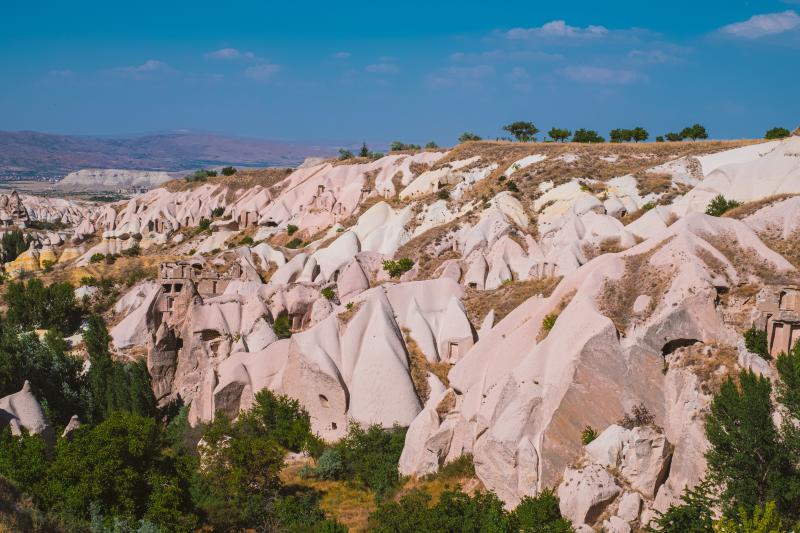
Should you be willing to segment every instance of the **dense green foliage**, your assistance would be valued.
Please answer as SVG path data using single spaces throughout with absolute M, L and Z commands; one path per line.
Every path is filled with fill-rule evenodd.
M 767 131 L 765 135 L 765 139 L 772 140 L 785 138 L 790 136 L 791 132 L 787 129 L 783 127 L 774 127 Z
M 353 158 L 354 157 L 353 153 L 349 150 L 342 148 L 341 147 L 338 151 L 339 154 L 338 159 L 341 160 L 348 160 Z
M 787 354 L 780 354 L 776 362 L 779 378 L 776 385 L 778 405 L 773 401 L 773 386 L 767 378 L 748 371 L 741 371 L 736 380 L 728 378 L 714 398 L 705 424 L 710 447 L 706 455 L 709 471 L 705 482 L 682 497 L 683 504 L 671 508 L 658 519 L 656 529 L 663 532 L 760 531 L 787 531 L 797 526 L 800 516 L 800 462 L 800 431 L 796 422 L 800 417 L 800 342 Z M 724 519 L 711 525 L 715 507 L 723 511 Z M 781 426 L 776 425 L 774 415 L 779 409 L 784 417 Z
M 323 452 L 319 458 L 316 467 L 305 471 L 305 476 L 329 480 L 351 480 L 373 491 L 380 500 L 388 496 L 401 484 L 397 466 L 404 445 L 406 429 L 399 427 L 386 430 L 377 425 L 370 426 L 366 428 L 354 423 L 348 429 L 347 435 L 337 444 Z
M 757 327 L 753 326 L 744 333 L 744 339 L 746 347 L 750 352 L 755 353 L 765 358 L 769 358 L 767 334 L 765 330 L 756 328 Z
M 617 129 L 611 130 L 609 135 L 611 143 L 630 142 L 632 141 L 637 142 L 641 142 L 646 141 L 649 137 L 649 133 L 643 127 L 637 127 L 633 129 Z
M 289 224 L 288 226 L 287 224 L 287 233 L 290 237 L 292 235 L 299 229 L 298 226 L 297 226 L 293 224 Z
M 695 124 L 685 128 L 680 132 L 681 139 L 690 139 L 695 140 L 708 138 L 708 134 L 704 126 L 700 124 Z
M 706 215 L 716 216 L 718 217 L 730 210 L 741 205 L 740 202 L 733 200 L 728 200 L 721 194 L 713 198 L 706 210 Z
M 410 271 L 414 265 L 414 261 L 409 258 L 402 258 L 398 260 L 383 260 L 383 269 L 393 278 L 397 278 L 406 272 Z
M 231 176 L 237 173 L 237 169 L 231 166 L 226 166 L 221 169 L 221 174 L 224 176 Z
M 519 121 L 515 121 L 515 122 L 505 125 L 502 129 L 512 135 L 518 142 L 527 142 L 534 141 L 539 130 L 534 124 L 533 122 Z
M 434 141 L 429 141 L 425 146 L 426 149 L 437 149 L 439 148 L 438 144 Z
M 202 169 L 197 171 L 184 177 L 187 182 L 203 182 L 207 181 L 209 177 L 213 177 L 217 175 L 217 171 L 209 170 Z
M 572 133 L 570 130 L 553 127 L 548 131 L 548 136 L 555 142 L 565 142 L 569 138 Z
M 467 132 L 462 133 L 458 138 L 459 143 L 462 143 L 470 141 L 480 141 L 481 137 L 471 132 L 467 131 Z
M 26 283 L 22 281 L 9 283 L 8 288 L 4 296 L 4 301 L 8 308 L 7 317 L 8 321 L 22 331 L 36 329 L 53 329 L 65 335 L 73 333 L 78 327 L 80 320 L 80 311 L 74 296 L 74 289 L 70 283 L 56 283 L 46 286 L 39 279 L 33 278 Z
M 582 143 L 602 143 L 606 140 L 601 136 L 594 130 L 587 130 L 582 128 L 575 131 L 571 142 Z
M 3 263 L 12 261 L 17 258 L 20 254 L 28 249 L 32 240 L 32 236 L 23 234 L 20 230 L 14 230 L 3 233 L 0 243 L 0 258 Z
M 274 332 L 280 340 L 282 339 L 291 337 L 291 326 L 288 315 L 283 314 L 276 317 L 274 321 L 272 327 Z
M 557 498 L 549 491 L 545 491 L 535 498 L 525 497 L 513 512 L 504 511 L 502 502 L 492 493 L 479 492 L 472 496 L 458 490 L 446 490 L 435 505 L 430 505 L 431 496 L 419 490 L 414 490 L 397 501 L 383 502 L 370 517 L 370 530 L 381 533 L 415 533 L 454 532 L 497 533 L 514 531 L 534 533 L 568 533 L 574 531 L 569 522 L 560 516 Z
M 390 146 L 390 151 L 394 152 L 397 151 L 418 150 L 422 147 L 416 144 L 407 144 L 400 141 L 393 141 Z
M 112 360 L 108 347 L 110 337 L 102 320 L 97 314 L 89 317 L 87 327 L 83 335 L 89 357 L 90 367 L 87 377 L 91 398 L 90 420 L 99 421 L 107 418 L 114 412 L 123 411 L 135 413 L 144 416 L 154 416 L 156 412 L 155 400 L 150 383 L 150 377 L 144 360 L 124 363 Z

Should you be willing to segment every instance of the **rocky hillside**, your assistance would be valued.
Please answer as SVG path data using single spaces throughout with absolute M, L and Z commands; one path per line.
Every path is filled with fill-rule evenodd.
M 595 145 L 468 142 L 452 149 L 394 153 L 378 159 L 328 160 L 292 171 L 250 171 L 200 182 L 175 181 L 124 202 L 102 205 L 21 197 L 7 219 L 30 227 L 31 247 L 4 267 L 9 274 L 79 282 L 90 301 L 101 294 L 86 278 L 116 277 L 119 297 L 102 309 L 117 359 L 145 359 L 157 404 L 184 403 L 191 426 L 205 426 L 222 413 L 232 418 L 256 405 L 259 390 L 296 398 L 309 415 L 312 431 L 330 445 L 349 435 L 351 424 L 408 427 L 397 466 L 401 475 L 422 480 L 464 457 L 472 457 L 475 481 L 498 496 L 509 510 L 553 488 L 560 502 L 560 512 L 579 530 L 629 531 L 646 525 L 705 477 L 708 442 L 703 423 L 722 381 L 745 368 L 775 378 L 774 360 L 762 357 L 788 350 L 800 336 L 800 331 L 783 312 L 800 284 L 800 136 L 772 142 L 706 142 Z M 769 353 L 753 354 L 742 339 L 750 328 L 766 333 Z M 140 273 L 124 291 L 120 280 L 136 268 Z M 36 230 L 36 219 L 55 224 L 49 231 Z

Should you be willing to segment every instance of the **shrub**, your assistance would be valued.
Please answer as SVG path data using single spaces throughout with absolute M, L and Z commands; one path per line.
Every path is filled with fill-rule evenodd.
M 138 243 L 135 243 L 130 247 L 122 252 L 122 256 L 123 255 L 127 257 L 134 257 L 139 256 L 141 251 Z
M 664 136 L 660 135 L 658 136 L 656 136 L 655 141 L 660 143 L 661 142 L 665 142 L 665 140 Z
M 288 315 L 282 314 L 277 317 L 274 321 L 272 327 L 274 332 L 278 338 L 283 339 L 291 337 L 291 329 L 289 320 Z
M 449 190 L 445 188 L 442 188 L 438 190 L 437 194 L 437 198 L 441 200 L 449 200 L 450 198 L 450 194 Z
M 98 263 L 104 260 L 105 259 L 105 255 L 101 253 L 94 253 L 90 258 L 90 263 Z
M 31 235 L 26 235 L 19 230 L 13 230 L 3 234 L 0 243 L 2 262 L 10 262 L 17 258 L 20 254 L 28 249 L 33 238 Z
M 741 203 L 733 200 L 726 200 L 723 195 L 720 194 L 715 197 L 708 206 L 705 214 L 718 217 L 730 210 L 741 205 Z
M 581 143 L 602 143 L 606 140 L 601 136 L 594 130 L 587 130 L 582 128 L 577 130 L 576 130 L 573 136 L 572 142 Z
M 322 453 L 317 461 L 316 467 L 311 470 L 311 475 L 316 478 L 324 480 L 340 480 L 345 478 L 346 471 L 341 451 L 338 448 L 334 447 L 326 450 Z
M 204 217 L 198 222 L 198 227 L 200 231 L 205 231 L 209 229 L 211 224 L 211 220 Z
M 402 258 L 399 260 L 387 260 L 383 261 L 383 269 L 393 278 L 397 278 L 406 272 L 411 270 L 414 265 L 414 261 L 409 258 Z
M 366 487 L 374 491 L 379 499 L 386 497 L 399 485 L 398 463 L 405 441 L 406 428 L 396 426 L 391 429 L 385 429 L 375 424 L 365 429 L 361 426 L 354 423 L 349 426 L 347 435 L 337 446 L 340 450 L 348 477 L 361 483 Z
M 90 286 L 95 287 L 98 285 L 98 281 L 95 277 L 91 276 L 83 276 L 80 281 L 80 285 L 83 286 Z
M 290 237 L 291 236 L 299 229 L 298 226 L 297 226 L 293 224 L 289 224 L 287 227 L 287 233 Z
M 302 239 L 296 238 L 291 239 L 286 245 L 287 248 L 294 249 L 299 248 L 303 243 Z
M 204 182 L 208 180 L 208 177 L 216 175 L 216 172 L 212 171 L 204 170 L 198 170 L 193 173 L 186 176 L 185 180 L 189 182 Z
M 626 413 L 620 421 L 617 424 L 627 429 L 632 429 L 635 427 L 639 427 L 651 425 L 655 421 L 655 416 L 650 413 L 647 407 L 643 403 L 633 407 L 631 413 Z
M 250 236 L 246 236 L 241 239 L 240 244 L 243 245 L 250 246 L 254 244 L 254 239 Z
M 221 172 L 223 176 L 229 176 L 234 175 L 237 171 L 237 169 L 231 166 L 227 166 L 222 168 Z
M 426 149 L 438 149 L 439 147 L 437 143 L 433 141 L 429 141 L 425 146 Z
M 354 306 L 354 303 L 352 302 L 348 302 L 345 306 L 345 307 L 347 310 L 351 310 Z
M 583 445 L 588 445 L 598 437 L 598 433 L 595 429 L 588 425 L 582 430 L 581 437 L 581 441 Z
M 369 157 L 370 153 L 370 152 L 365 142 L 364 142 L 359 152 L 359 157 Z
M 212 218 L 216 218 L 220 217 L 224 214 L 225 208 L 222 206 L 218 206 L 211 211 L 211 216 Z
M 656 203 L 651 201 L 652 202 L 648 202 L 643 205 L 642 204 L 641 210 L 646 212 L 656 207 Z
M 46 260 L 42 261 L 41 266 L 44 272 L 47 273 L 51 272 L 54 264 L 55 264 L 55 262 L 51 260 Z
M 665 135 L 667 141 L 674 142 L 684 141 L 684 136 L 679 133 L 675 133 L 671 132 Z
M 768 350 L 767 334 L 765 330 L 757 329 L 754 325 L 744 333 L 744 338 L 746 347 L 750 352 L 755 353 L 763 357 L 768 358 L 770 357 Z
M 515 137 L 516 140 L 520 142 L 527 142 L 535 140 L 535 136 L 539 131 L 532 122 L 521 121 L 518 121 L 505 125 L 502 129 Z
M 558 314 L 550 313 L 543 318 L 542 324 L 542 328 L 545 332 L 549 332 L 554 326 L 557 320 Z
M 318 439 L 311 429 L 310 415 L 300 404 L 298 400 L 285 396 L 276 394 L 265 388 L 256 395 L 253 407 L 239 416 L 238 423 L 245 424 L 253 424 L 253 430 L 265 432 L 283 447 L 292 452 L 298 452 L 312 448 L 316 448 Z
M 390 147 L 390 151 L 399 151 L 412 150 L 416 150 L 420 149 L 420 146 L 415 144 L 406 144 L 400 141 L 393 141 Z
M 339 155 L 338 159 L 341 160 L 346 160 L 353 159 L 354 155 L 353 154 L 350 150 L 345 150 L 347 149 L 340 148 L 339 151 Z
M 335 297 L 335 293 L 332 287 L 326 287 L 321 290 L 322 297 L 323 296 L 329 300 L 333 300 Z
M 791 134 L 789 130 L 785 128 L 781 127 L 776 127 L 767 131 L 765 135 L 765 139 L 771 140 L 785 138 L 790 136 Z
M 459 143 L 463 143 L 471 141 L 478 141 L 482 140 L 481 137 L 473 133 L 467 131 L 467 132 L 462 133 L 458 138 Z

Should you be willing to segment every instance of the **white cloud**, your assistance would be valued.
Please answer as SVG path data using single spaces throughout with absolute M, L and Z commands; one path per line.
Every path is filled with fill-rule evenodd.
M 554 20 L 539 27 L 529 28 L 514 28 L 505 32 L 506 39 L 515 40 L 526 40 L 535 38 L 576 39 L 591 39 L 602 38 L 609 34 L 609 30 L 606 27 L 598 25 L 590 25 L 584 28 L 572 26 L 568 25 L 564 20 Z
M 793 10 L 788 10 L 783 12 L 758 15 L 753 16 L 748 20 L 727 25 L 720 28 L 719 32 L 725 35 L 738 38 L 751 39 L 757 39 L 762 37 L 781 34 L 795 29 L 800 27 L 800 16 Z
M 515 82 L 521 82 L 530 79 L 530 75 L 524 67 L 517 66 L 512 69 L 506 76 L 510 81 Z
M 436 89 L 457 86 L 475 87 L 480 86 L 482 80 L 495 74 L 495 68 L 486 64 L 467 67 L 452 66 L 439 73 L 429 75 L 426 80 L 428 86 Z
M 450 58 L 454 63 L 467 62 L 490 63 L 540 61 L 556 61 L 564 58 L 562 55 L 543 52 L 538 50 L 512 50 L 494 49 L 478 53 L 470 53 L 458 52 L 451 54 Z
M 396 64 L 391 63 L 383 62 L 381 63 L 371 64 L 366 66 L 365 69 L 367 72 L 379 74 L 393 74 L 398 73 L 399 69 Z
M 682 62 L 682 59 L 676 55 L 661 49 L 654 49 L 648 50 L 636 49 L 630 51 L 628 54 L 628 59 L 637 64 L 676 64 Z
M 346 51 L 341 51 L 334 54 L 334 58 L 336 59 L 343 60 L 348 59 L 351 57 L 351 53 Z
M 118 74 L 136 79 L 141 79 L 149 75 L 161 73 L 170 73 L 175 71 L 166 63 L 155 59 L 146 60 L 142 65 L 121 67 L 114 70 Z
M 613 69 L 603 67 L 587 66 L 572 66 L 559 70 L 562 75 L 571 80 L 580 83 L 607 85 L 624 85 L 632 83 L 642 78 L 639 74 L 631 70 Z
M 223 48 L 212 52 L 205 54 L 206 59 L 221 60 L 237 60 L 254 61 L 261 60 L 253 52 L 243 52 L 233 48 Z
M 280 70 L 280 66 L 276 64 L 264 63 L 251 66 L 245 69 L 244 76 L 253 80 L 263 82 L 270 81 L 275 74 Z

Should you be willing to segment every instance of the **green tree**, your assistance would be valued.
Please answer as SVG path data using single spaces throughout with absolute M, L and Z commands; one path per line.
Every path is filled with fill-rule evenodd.
M 744 333 L 744 338 L 746 347 L 750 352 L 755 353 L 765 358 L 770 358 L 770 355 L 768 351 L 767 334 L 765 330 L 753 326 Z
M 646 129 L 636 126 L 631 132 L 632 140 L 637 143 L 646 141 L 649 137 L 649 133 Z
M 572 133 L 569 129 L 562 129 L 553 127 L 548 131 L 548 135 L 554 142 L 565 142 L 569 138 Z
M 250 431 L 267 433 L 283 447 L 294 452 L 298 452 L 312 448 L 319 449 L 319 440 L 311 430 L 310 416 L 297 400 L 281 395 L 277 395 L 265 388 L 257 394 L 252 408 L 239 416 L 237 423 L 243 425 L 247 424 L 251 425 Z
M 606 140 L 601 136 L 594 130 L 587 130 L 582 128 L 577 130 L 576 130 L 573 136 L 572 142 L 581 143 L 602 143 Z
M 533 498 L 528 496 L 523 498 L 511 514 L 511 521 L 516 527 L 515 531 L 530 533 L 570 533 L 574 531 L 570 522 L 561 516 L 558 499 L 552 490 L 546 489 Z
M 776 510 L 776 506 L 774 502 L 769 502 L 764 506 L 756 506 L 751 516 L 746 510 L 740 509 L 737 519 L 729 518 L 721 518 L 714 526 L 715 533 L 789 533 L 789 530 L 783 526 L 782 521 Z
M 791 134 L 789 130 L 785 128 L 781 127 L 774 127 L 767 131 L 765 135 L 765 139 L 772 140 L 785 138 L 790 136 Z
M 704 126 L 700 124 L 694 124 L 694 125 L 687 127 L 682 130 L 680 134 L 683 139 L 689 138 L 695 141 L 699 139 L 708 139 L 708 134 Z
M 459 143 L 463 143 L 471 141 L 478 141 L 482 140 L 481 137 L 471 132 L 467 131 L 467 132 L 462 133 L 458 138 Z
M 342 148 L 340 148 L 338 152 L 339 152 L 338 160 L 348 160 L 353 158 L 354 157 L 353 153 L 349 150 Z
M 706 432 L 710 445 L 707 455 L 710 479 L 721 488 L 720 502 L 727 515 L 732 516 L 741 507 L 750 513 L 757 505 L 775 501 L 780 512 L 795 518 L 799 512 L 795 504 L 800 500 L 800 474 L 797 469 L 796 459 L 798 450 L 785 440 L 773 423 L 774 407 L 770 397 L 772 388 L 768 379 L 743 370 L 738 377 L 738 386 L 731 377 L 722 385 L 718 394 L 714 397 L 706 423 Z
M 539 131 L 534 124 L 535 123 L 524 121 L 516 121 L 506 125 L 502 129 L 515 137 L 516 140 L 520 142 L 528 142 L 536 140 L 536 135 Z
M 741 205 L 739 202 L 732 200 L 728 200 L 720 194 L 713 198 L 706 210 L 706 214 L 717 217 L 722 216 L 726 212 Z
M 426 149 L 437 149 L 439 148 L 438 144 L 434 141 L 429 141 L 425 146 Z
M 19 230 L 4 232 L 0 241 L 0 257 L 3 263 L 12 261 L 17 258 L 20 254 L 28 249 L 33 238 L 29 235 L 27 236 Z
M 114 413 L 104 422 L 94 427 L 84 426 L 73 432 L 70 439 L 60 439 L 56 447 L 54 459 L 50 468 L 47 487 L 43 494 L 43 501 L 46 507 L 84 519 L 90 519 L 92 504 L 98 504 L 104 515 L 136 521 L 147 514 L 151 520 L 165 531 L 187 531 L 195 525 L 184 480 L 180 479 L 174 462 L 161 454 L 161 439 L 156 421 L 130 413 Z M 168 498 L 169 487 L 177 487 Z
M 681 504 L 672 506 L 663 513 L 658 512 L 655 521 L 655 526 L 650 526 L 649 531 L 656 531 L 662 533 L 713 533 L 713 513 L 714 502 L 710 495 L 710 487 L 708 482 L 704 482 L 693 489 L 688 489 L 681 496 Z
M 632 130 L 628 129 L 614 129 L 609 132 L 610 141 L 613 143 L 620 143 L 630 141 L 633 139 L 633 135 Z
M 201 465 L 196 493 L 199 504 L 214 525 L 223 530 L 236 530 L 253 527 L 258 530 L 270 530 L 274 525 L 274 518 L 269 511 L 276 499 L 281 485 L 279 474 L 283 464 L 283 450 L 275 440 L 265 433 L 255 430 L 250 423 L 234 424 L 222 413 L 218 412 L 203 434 L 203 443 L 200 450 Z
M 364 142 L 359 152 L 359 157 L 363 157 L 365 158 L 370 156 L 370 152 L 365 142 Z
M 678 142 L 683 141 L 685 137 L 682 134 L 678 133 L 671 132 L 666 134 L 665 133 L 666 140 L 672 142 Z
M 777 359 L 776 365 L 780 378 L 780 382 L 777 388 L 779 401 L 789 412 L 794 418 L 800 420 L 800 342 L 797 342 L 789 354 L 780 354 Z
M 227 166 L 222 168 L 221 172 L 223 176 L 231 176 L 237 173 L 237 169 L 231 166 Z

